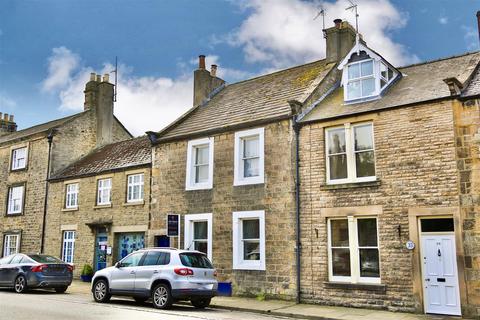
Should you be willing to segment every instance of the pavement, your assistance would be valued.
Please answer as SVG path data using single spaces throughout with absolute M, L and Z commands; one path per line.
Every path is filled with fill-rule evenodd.
M 355 308 L 324 306 L 308 304 L 296 304 L 295 302 L 278 300 L 268 300 L 260 301 L 256 299 L 239 297 L 215 297 L 212 301 L 210 307 L 227 310 L 254 313 L 278 317 L 282 317 L 302 319 L 323 320 L 388 320 L 392 319 L 399 320 L 457 320 L 461 317 L 451 317 L 432 315 L 423 315 L 407 313 L 394 312 L 375 310 Z M 90 289 L 90 284 L 75 280 L 69 288 L 68 292 L 72 293 L 91 294 Z

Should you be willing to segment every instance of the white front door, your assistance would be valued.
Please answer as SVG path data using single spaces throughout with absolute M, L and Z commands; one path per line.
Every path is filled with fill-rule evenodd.
M 454 315 L 461 315 L 461 311 L 459 291 L 458 273 L 456 259 L 456 254 L 455 237 L 452 232 L 451 234 L 422 234 L 422 241 L 423 278 L 425 298 L 425 312 L 428 313 Z

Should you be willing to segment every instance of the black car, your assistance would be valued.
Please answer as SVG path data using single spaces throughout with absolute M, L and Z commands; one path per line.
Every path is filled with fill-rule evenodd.
M 61 293 L 65 292 L 72 281 L 73 275 L 73 265 L 68 264 L 52 256 L 40 254 L 23 254 L 19 253 L 0 259 L 0 287 L 14 288 L 17 293 L 22 293 L 31 288 L 53 288 L 57 293 Z

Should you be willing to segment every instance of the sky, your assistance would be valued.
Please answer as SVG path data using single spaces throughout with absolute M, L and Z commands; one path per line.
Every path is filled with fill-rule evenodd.
M 347 0 L 329 1 L 281 0 L 94 0 L 0 0 L 0 112 L 13 114 L 20 129 L 83 111 L 84 87 L 91 72 L 108 73 L 114 70 L 114 58 L 118 55 L 118 93 L 114 113 L 134 135 L 141 135 L 146 131 L 159 131 L 193 106 L 193 71 L 197 67 L 198 55 L 207 55 L 207 66 L 214 63 L 219 65 L 218 75 L 228 82 L 232 83 L 285 68 L 325 58 L 325 40 L 322 36 L 322 17 L 314 19 L 321 7 L 326 11 L 325 26 L 330 28 L 337 17 L 355 24 L 354 12 L 344 9 L 351 5 Z M 368 45 L 397 67 L 459 54 L 480 49 L 479 44 L 476 13 L 480 8 L 479 0 L 352 0 L 358 4 L 359 30 Z

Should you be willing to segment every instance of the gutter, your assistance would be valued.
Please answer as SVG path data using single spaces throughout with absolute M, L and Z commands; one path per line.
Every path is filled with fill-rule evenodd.
M 45 189 L 44 206 L 42 222 L 41 242 L 40 249 L 40 253 L 44 253 L 45 239 L 46 223 L 47 209 L 49 189 L 50 163 L 51 165 L 51 154 L 53 138 L 55 130 L 54 129 L 50 129 L 48 133 L 47 139 L 48 143 L 48 152 L 47 169 L 45 183 Z

